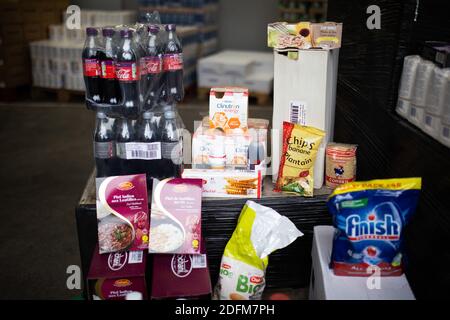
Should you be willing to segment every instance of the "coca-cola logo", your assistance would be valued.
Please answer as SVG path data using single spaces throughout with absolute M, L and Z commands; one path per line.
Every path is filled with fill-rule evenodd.
M 160 72 L 160 70 L 161 66 L 159 61 L 147 61 L 146 63 L 145 61 L 144 68 L 146 69 L 148 73 L 156 73 Z
M 192 259 L 190 255 L 173 255 L 171 263 L 171 267 L 172 271 L 177 277 L 182 278 L 186 277 L 191 273 L 192 269 Z
M 118 79 L 125 80 L 131 79 L 131 69 L 127 68 L 120 68 L 116 70 L 116 76 Z
M 128 258 L 127 252 L 118 252 L 116 253 L 111 253 L 108 258 L 108 264 L 109 268 L 113 271 L 117 271 L 123 268 L 125 265 L 127 261 L 127 256 Z

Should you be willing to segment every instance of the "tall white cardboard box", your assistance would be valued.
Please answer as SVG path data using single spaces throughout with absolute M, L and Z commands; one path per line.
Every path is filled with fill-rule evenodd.
M 296 122 L 303 125 L 312 126 L 325 131 L 326 135 L 319 149 L 314 169 L 314 188 L 318 189 L 323 186 L 325 165 L 325 148 L 327 143 L 333 140 L 336 92 L 336 88 L 338 68 L 339 49 L 324 50 L 320 49 L 308 49 L 306 50 L 298 50 L 298 59 L 291 59 L 285 54 L 274 51 L 274 105 L 272 125 L 273 129 L 272 146 L 272 178 L 274 182 L 277 180 L 282 146 L 283 121 Z

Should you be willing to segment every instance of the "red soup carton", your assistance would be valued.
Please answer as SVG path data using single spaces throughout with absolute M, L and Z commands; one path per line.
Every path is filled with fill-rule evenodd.
M 160 181 L 154 178 L 153 185 L 151 211 L 149 249 L 149 253 L 159 253 L 196 254 L 200 253 L 201 241 L 201 210 L 202 188 L 203 183 L 201 179 L 192 179 L 170 178 Z
M 154 255 L 153 260 L 152 287 L 151 299 L 210 299 L 212 288 L 205 250 L 202 247 L 202 254 L 192 255 L 177 254 L 173 255 L 164 255 L 160 254 Z
M 143 299 L 147 298 L 146 282 L 145 278 L 146 262 L 146 255 L 144 251 L 119 252 L 101 255 L 95 249 L 87 279 L 88 300 L 125 300 L 127 294 L 134 292 L 138 292 L 142 294 Z
M 96 178 L 97 199 L 96 204 L 97 209 L 99 252 L 100 254 L 114 252 L 143 250 L 148 248 L 149 234 L 149 221 L 146 177 L 144 173 L 137 175 L 115 176 L 104 178 Z

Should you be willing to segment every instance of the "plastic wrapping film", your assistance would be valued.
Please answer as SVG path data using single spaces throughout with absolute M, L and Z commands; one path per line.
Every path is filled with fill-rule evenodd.
M 151 24 L 147 23 L 127 26 L 121 26 L 102 28 L 86 28 L 87 36 L 83 53 L 83 61 L 84 77 L 86 88 L 86 108 L 99 112 L 103 112 L 111 117 L 128 117 L 137 118 L 143 111 L 153 111 L 155 107 L 162 105 L 172 105 L 182 100 L 184 96 L 183 77 L 183 61 L 182 48 L 176 34 L 176 25 Z

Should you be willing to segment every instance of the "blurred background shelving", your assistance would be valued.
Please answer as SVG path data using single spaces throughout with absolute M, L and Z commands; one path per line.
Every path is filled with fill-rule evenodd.
M 281 21 L 290 22 L 308 21 L 315 22 L 322 22 L 326 21 L 328 0 L 280 0 L 278 6 L 279 16 Z

